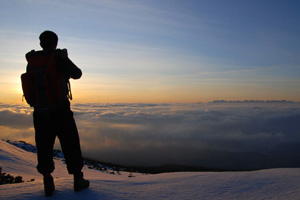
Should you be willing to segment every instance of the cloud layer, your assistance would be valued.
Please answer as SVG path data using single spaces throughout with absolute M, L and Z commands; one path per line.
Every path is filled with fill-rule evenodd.
M 299 153 L 300 149 L 300 107 L 298 103 L 266 103 L 258 102 L 220 103 L 178 104 L 80 104 L 72 105 L 80 134 L 83 153 L 85 157 L 123 165 L 141 165 L 146 166 L 168 164 L 182 164 L 231 169 L 249 169 L 269 167 L 300 167 Z M 32 117 L 25 108 L 6 105 L 2 105 L 0 112 L 2 138 L 17 138 L 33 141 Z M 10 136 L 7 132 L 11 132 Z

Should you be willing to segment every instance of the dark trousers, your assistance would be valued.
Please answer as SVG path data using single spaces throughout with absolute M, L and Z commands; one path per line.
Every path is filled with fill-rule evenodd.
M 38 172 L 42 174 L 48 174 L 53 172 L 55 168 L 53 160 L 53 148 L 55 141 L 56 136 L 58 137 L 60 142 L 67 166 L 68 172 L 71 174 L 75 174 L 81 171 L 83 166 L 83 160 L 80 145 L 79 137 L 75 121 L 73 117 L 73 113 L 70 109 L 70 104 L 68 100 L 61 108 L 54 112 L 38 112 L 34 111 L 33 116 L 34 119 L 35 137 L 37 149 L 38 164 L 37 167 Z

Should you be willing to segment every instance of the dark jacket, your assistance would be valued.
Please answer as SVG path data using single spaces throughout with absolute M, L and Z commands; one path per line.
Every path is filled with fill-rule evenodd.
M 82 75 L 82 71 L 68 58 L 67 50 L 66 49 L 60 50 L 62 49 L 57 49 L 55 58 L 56 64 L 58 68 L 58 71 L 64 74 L 67 80 L 71 78 L 75 79 L 79 79 Z

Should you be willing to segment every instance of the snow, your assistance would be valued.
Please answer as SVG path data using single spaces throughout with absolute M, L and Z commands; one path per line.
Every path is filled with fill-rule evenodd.
M 149 174 L 133 173 L 133 177 L 128 177 L 130 173 L 121 171 L 119 175 L 91 169 L 85 166 L 83 170 L 86 178 L 89 179 L 91 184 L 89 188 L 80 192 L 74 192 L 72 176 L 68 174 L 65 165 L 61 159 L 55 159 L 56 169 L 53 175 L 55 180 L 56 190 L 52 197 L 45 197 L 43 191 L 43 184 L 42 177 L 36 172 L 36 153 L 29 152 L 0 140 L 0 167 L 2 167 L 2 171 L 10 174 L 14 176 L 22 176 L 25 182 L 16 184 L 0 185 L 0 199 L 28 199 L 32 200 L 41 199 L 70 199 L 75 200 L 87 199 L 91 200 L 96 199 L 108 200 L 115 199 L 170 199 L 174 200 L 179 199 L 212 199 L 216 200 L 221 199 L 253 199 L 257 200 L 262 199 L 300 199 L 300 168 L 290 168 L 274 169 L 246 172 L 187 172 L 167 173 L 152 175 Z M 36 179 L 33 181 L 29 180 Z

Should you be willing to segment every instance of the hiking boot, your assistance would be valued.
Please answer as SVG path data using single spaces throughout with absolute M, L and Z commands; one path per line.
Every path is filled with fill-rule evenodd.
M 52 196 L 54 191 L 55 191 L 55 187 L 54 183 L 53 178 L 50 174 L 49 176 L 44 176 L 44 186 L 45 196 Z
M 83 177 L 83 173 L 81 172 L 78 174 L 74 174 L 74 190 L 75 192 L 80 191 L 89 187 L 89 181 L 84 179 Z

